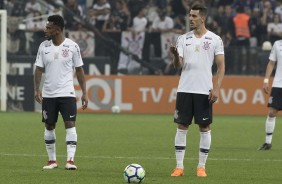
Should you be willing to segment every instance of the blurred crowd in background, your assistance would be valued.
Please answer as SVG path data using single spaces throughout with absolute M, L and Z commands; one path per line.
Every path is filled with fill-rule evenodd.
M 7 9 L 8 17 L 8 54 L 13 55 L 36 55 L 39 44 L 45 39 L 43 30 L 45 26 L 47 17 L 52 14 L 59 14 L 63 16 L 65 20 L 65 26 L 66 32 L 71 31 L 94 31 L 95 35 L 95 56 L 107 56 L 108 52 L 103 45 L 103 40 L 99 36 L 108 35 L 117 43 L 121 45 L 121 32 L 125 31 L 138 32 L 145 32 L 146 36 L 141 59 L 148 61 L 152 58 L 162 58 L 160 38 L 160 34 L 168 32 L 172 32 L 178 34 L 183 34 L 189 30 L 189 25 L 187 11 L 191 5 L 192 0 L 25 0 L 0 0 L 0 9 Z M 224 43 L 226 56 L 226 74 L 242 74 L 263 75 L 268 59 L 269 52 L 274 42 L 282 38 L 282 0 L 203 0 L 208 8 L 208 15 L 206 23 L 207 28 L 222 37 Z M 80 20 L 86 21 L 90 26 L 85 26 Z M 168 69 L 164 74 L 172 74 Z M 120 55 L 116 53 L 116 58 Z M 76 17 L 80 18 L 78 21 Z

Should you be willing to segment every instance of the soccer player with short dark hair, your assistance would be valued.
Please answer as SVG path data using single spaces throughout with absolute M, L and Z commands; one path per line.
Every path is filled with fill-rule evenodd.
M 202 4 L 197 3 L 192 5 L 189 14 L 190 27 L 192 30 L 178 37 L 176 46 L 171 46 L 170 50 L 174 57 L 173 62 L 174 66 L 179 67 L 182 69 L 177 91 L 176 106 L 174 117 L 174 122 L 177 123 L 177 130 L 175 138 L 175 152 L 177 165 L 171 175 L 175 177 L 184 175 L 184 167 L 183 163 L 186 149 L 186 136 L 193 119 L 196 124 L 198 124 L 200 132 L 199 161 L 197 168 L 197 177 L 207 177 L 205 166 L 211 144 L 211 133 L 210 126 L 213 117 L 212 112 L 212 104 L 217 101 L 221 84 L 224 76 L 225 70 L 224 48 L 222 40 L 219 36 L 208 30 L 205 26 L 205 22 L 207 14 L 207 8 Z M 214 78 L 214 83 L 212 79 L 212 67 L 214 60 L 217 66 L 217 72 Z
M 49 160 L 47 165 L 42 168 L 45 169 L 53 169 L 59 167 L 56 158 L 56 146 L 55 148 L 56 139 L 55 128 L 59 113 L 62 115 L 64 121 L 66 132 L 67 156 L 67 160 L 65 168 L 69 170 L 76 170 L 77 168 L 74 162 L 74 158 L 76 150 L 77 138 L 77 134 L 75 124 L 77 112 L 76 98 L 73 81 L 73 74 L 74 68 L 80 86 L 82 91 L 82 95 L 81 99 L 82 103 L 82 109 L 87 108 L 88 102 L 86 94 L 86 86 L 84 76 L 83 63 L 80 52 L 79 46 L 73 41 L 64 37 L 64 19 L 59 15 L 53 15 L 48 17 L 48 21 L 46 25 L 45 33 L 48 40 L 42 42 L 39 47 L 35 63 L 36 66 L 34 79 L 35 93 L 35 100 L 41 104 L 42 104 L 42 120 L 45 124 L 45 131 L 44 136 L 46 148 L 48 154 Z M 40 89 L 41 78 L 43 73 L 45 73 L 42 93 Z

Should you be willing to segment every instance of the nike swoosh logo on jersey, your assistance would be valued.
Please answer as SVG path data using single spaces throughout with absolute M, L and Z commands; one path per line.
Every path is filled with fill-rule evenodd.
M 45 54 L 49 54 L 51 52 L 45 52 Z

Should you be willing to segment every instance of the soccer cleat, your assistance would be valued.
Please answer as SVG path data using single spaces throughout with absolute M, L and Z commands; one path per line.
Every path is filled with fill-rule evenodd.
M 207 175 L 205 169 L 206 168 L 199 167 L 201 168 L 197 168 L 197 176 L 200 177 L 206 177 Z
M 172 173 L 171 176 L 176 177 L 185 175 L 184 174 L 184 169 L 179 168 L 175 168 Z
M 264 143 L 260 148 L 259 146 L 258 150 L 270 150 L 272 146 L 272 144 Z
M 68 160 L 65 166 L 65 169 L 68 170 L 77 170 L 77 166 L 75 166 L 73 161 L 69 160 L 69 162 Z
M 58 167 L 58 165 L 57 161 L 51 160 L 49 161 L 48 161 L 47 165 L 42 168 L 47 170 L 48 169 L 53 169 Z

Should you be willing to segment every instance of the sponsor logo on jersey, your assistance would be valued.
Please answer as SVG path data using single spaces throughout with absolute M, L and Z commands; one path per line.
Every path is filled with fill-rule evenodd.
M 80 50 L 78 45 L 75 45 L 76 51 L 77 49 L 77 53 L 80 59 L 81 56 L 80 51 Z
M 204 39 L 212 40 L 212 38 L 211 37 L 207 37 L 207 35 Z
M 45 47 L 50 47 L 51 46 L 51 42 L 49 41 L 45 43 Z

